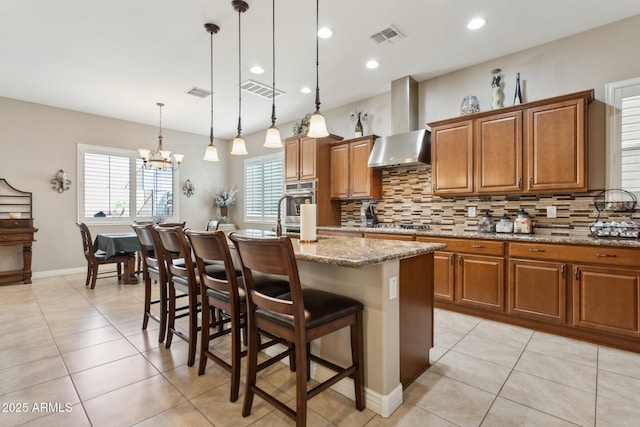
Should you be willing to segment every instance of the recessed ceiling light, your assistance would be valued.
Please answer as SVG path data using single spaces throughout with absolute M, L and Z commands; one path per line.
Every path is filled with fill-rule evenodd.
M 484 18 L 478 17 L 479 18 L 474 18 L 467 23 L 467 28 L 470 30 L 475 30 L 481 28 L 485 25 L 486 21 Z
M 318 37 L 325 39 L 326 39 L 330 38 L 333 34 L 333 32 L 330 28 L 326 27 L 325 27 L 318 29 Z
M 257 65 L 252 67 L 251 66 L 250 71 L 254 74 L 262 74 L 266 71 L 260 66 Z
M 379 64 L 380 65 L 378 61 L 374 60 L 370 60 L 366 63 L 366 67 L 369 69 L 373 69 L 378 68 Z
M 301 92 L 306 94 L 311 93 L 311 89 L 308 87 L 303 87 L 301 90 Z

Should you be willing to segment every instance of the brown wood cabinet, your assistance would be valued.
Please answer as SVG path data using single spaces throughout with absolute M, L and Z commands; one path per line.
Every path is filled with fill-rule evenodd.
M 513 258 L 509 262 L 508 310 L 510 314 L 562 324 L 567 322 L 567 264 L 558 262 L 541 261 Z
M 378 199 L 382 197 L 381 169 L 368 167 L 368 160 L 375 140 L 378 136 L 371 135 L 343 141 L 331 147 L 330 159 L 331 167 L 331 199 Z
M 4 271 L 0 272 L 0 282 L 22 281 L 26 284 L 32 283 L 32 272 L 31 268 L 32 256 L 32 245 L 35 240 L 33 235 L 39 230 L 33 227 L 33 219 L 0 219 L 0 247 L 14 246 L 22 247 L 23 269 Z
M 578 264 L 573 267 L 573 325 L 577 327 L 631 336 L 640 338 L 640 269 L 613 268 L 601 266 L 582 265 Z
M 284 144 L 285 162 L 285 181 L 297 181 L 312 180 L 316 179 L 323 174 L 318 166 L 324 161 L 328 166 L 328 160 L 329 144 L 333 142 L 339 141 L 343 138 L 332 134 L 325 138 L 310 138 L 305 135 L 298 135 L 286 139 Z
M 504 243 L 492 241 L 442 238 L 418 236 L 416 241 L 446 243 L 447 251 L 438 251 L 434 256 L 435 269 L 434 276 L 434 295 L 436 299 L 444 301 L 454 301 L 458 304 L 500 311 L 504 311 L 505 304 L 504 257 Z
M 435 195 L 497 194 L 531 193 L 587 190 L 587 166 L 586 145 L 587 105 L 593 98 L 593 90 L 581 92 L 487 112 L 431 123 L 432 133 L 432 190 Z

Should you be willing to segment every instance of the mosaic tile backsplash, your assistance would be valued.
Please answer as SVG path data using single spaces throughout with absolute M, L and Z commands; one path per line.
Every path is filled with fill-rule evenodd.
M 513 220 L 521 208 L 531 216 L 535 234 L 561 236 L 586 237 L 590 235 L 589 226 L 598 219 L 598 212 L 594 205 L 594 198 L 600 191 L 584 193 L 523 195 L 477 196 L 444 198 L 431 194 L 431 166 L 423 164 L 382 169 L 383 200 L 341 202 L 341 226 L 359 226 L 361 222 L 360 213 L 363 205 L 371 204 L 375 206 L 378 222 L 391 223 L 421 224 L 430 225 L 433 230 L 459 232 L 477 232 L 478 218 L 489 209 L 496 221 L 505 213 Z M 629 220 L 629 214 L 601 212 L 600 220 L 611 220 L 622 221 Z M 546 206 L 556 206 L 557 218 L 546 218 Z M 467 211 L 470 206 L 476 207 L 477 216 L 473 218 L 467 217 Z

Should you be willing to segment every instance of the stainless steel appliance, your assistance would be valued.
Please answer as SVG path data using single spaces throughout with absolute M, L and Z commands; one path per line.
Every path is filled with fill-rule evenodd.
M 305 203 L 307 199 L 312 204 L 316 203 L 316 181 L 308 181 L 304 182 L 289 183 L 285 184 L 284 195 L 290 196 L 285 199 L 284 208 L 284 225 L 286 231 L 295 232 L 299 232 L 300 222 L 300 205 Z

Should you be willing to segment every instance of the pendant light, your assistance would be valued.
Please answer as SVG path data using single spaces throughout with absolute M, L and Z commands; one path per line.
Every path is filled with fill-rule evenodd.
M 238 30 L 238 94 L 239 92 L 238 117 L 237 136 L 233 139 L 231 155 L 246 155 L 248 154 L 244 140 L 241 134 L 242 129 L 241 126 L 241 101 L 242 103 L 241 88 L 241 14 L 247 11 L 249 7 L 248 3 L 242 0 L 233 0 L 232 5 L 233 9 L 238 12 L 238 23 L 239 21 Z
M 316 0 L 316 93 L 315 104 L 316 110 L 310 118 L 309 129 L 307 136 L 314 138 L 320 138 L 329 136 L 329 132 L 327 130 L 326 124 L 324 116 L 320 112 L 319 82 L 319 41 L 318 33 L 319 27 L 319 0 Z
M 275 93 L 275 0 L 272 0 L 272 71 L 273 76 L 272 95 L 272 101 L 271 124 L 267 131 L 265 140 L 264 147 L 269 148 L 279 148 L 283 147 L 279 130 L 275 125 L 276 119 L 275 110 L 276 112 L 275 101 L 276 94 Z
M 154 168 L 162 170 L 163 169 L 172 169 L 177 170 L 182 162 L 184 155 L 182 154 L 172 154 L 172 151 L 164 150 L 163 146 L 162 123 L 162 108 L 164 104 L 160 102 L 156 103 L 160 110 L 159 117 L 159 130 L 158 141 L 159 139 L 158 147 L 155 151 L 147 149 L 138 149 L 139 154 L 143 161 L 144 168 L 149 169 Z
M 210 23 L 206 23 L 205 28 L 210 34 L 210 52 L 211 66 L 210 70 L 211 106 L 211 117 L 210 140 L 210 144 L 206 148 L 204 159 L 206 161 L 214 162 L 219 160 L 216 147 L 214 143 L 214 132 L 213 99 L 214 95 L 213 90 L 213 34 L 215 34 L 221 29 L 216 24 Z

